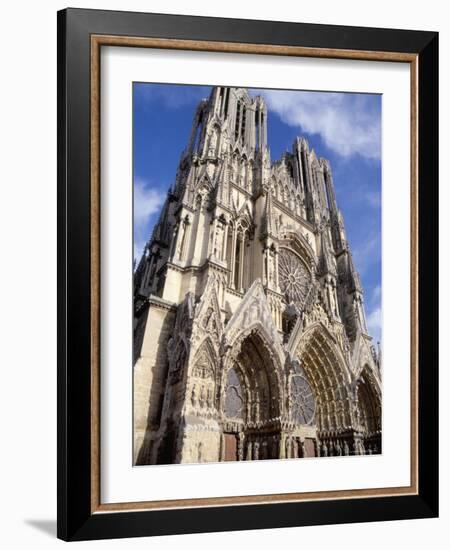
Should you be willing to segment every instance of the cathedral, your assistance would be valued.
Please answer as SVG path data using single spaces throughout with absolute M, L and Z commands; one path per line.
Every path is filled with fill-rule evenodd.
M 317 156 L 303 137 L 296 138 L 289 153 L 272 162 L 267 142 L 267 107 L 262 96 L 253 97 L 243 88 L 215 87 L 196 109 L 191 134 L 154 230 L 134 271 L 134 465 L 167 464 L 379 454 L 381 450 L 381 377 L 380 354 L 373 344 L 366 325 L 362 287 L 346 237 L 343 216 L 337 205 L 330 162 Z

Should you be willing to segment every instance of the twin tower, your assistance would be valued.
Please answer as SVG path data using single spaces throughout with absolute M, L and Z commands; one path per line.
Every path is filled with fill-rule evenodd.
M 330 163 L 317 157 L 304 138 L 296 138 L 291 151 L 272 163 L 267 142 L 268 110 L 263 97 L 251 97 L 246 89 L 218 87 L 196 109 L 191 135 L 158 220 L 134 274 L 134 412 L 135 464 L 145 464 L 291 458 L 381 453 L 381 386 L 379 361 L 366 326 L 362 288 L 346 238 L 343 217 L 337 206 Z

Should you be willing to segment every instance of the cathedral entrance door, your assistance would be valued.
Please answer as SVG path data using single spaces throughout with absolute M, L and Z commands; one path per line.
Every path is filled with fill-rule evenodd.
M 316 456 L 315 445 L 315 441 L 311 438 L 306 438 L 304 443 L 305 451 L 305 456 L 308 457 L 312 457 Z
M 237 436 L 233 433 L 224 433 L 224 461 L 238 461 L 237 452 Z

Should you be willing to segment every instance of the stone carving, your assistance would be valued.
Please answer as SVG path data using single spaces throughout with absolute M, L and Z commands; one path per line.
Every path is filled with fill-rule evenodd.
M 210 358 L 205 349 L 200 355 L 200 357 L 196 360 L 195 365 L 192 372 L 193 376 L 202 379 L 214 379 L 214 371 L 210 361 Z

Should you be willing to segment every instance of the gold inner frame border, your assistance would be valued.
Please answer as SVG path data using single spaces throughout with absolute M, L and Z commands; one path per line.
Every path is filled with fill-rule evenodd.
M 141 510 L 156 510 L 180 508 L 193 508 L 326 500 L 333 500 L 413 495 L 418 495 L 418 295 L 418 55 L 409 53 L 354 50 L 240 43 L 105 35 L 91 35 L 90 76 L 90 183 L 91 189 L 90 196 L 91 238 L 90 242 L 91 262 L 90 270 L 91 292 L 91 514 L 99 513 Z M 100 503 L 100 336 L 100 183 L 100 51 L 102 46 L 110 46 L 252 54 L 398 62 L 410 64 L 410 92 L 411 106 L 410 121 L 411 137 L 410 150 L 411 184 L 410 188 L 411 264 L 410 268 L 411 286 L 411 366 L 411 413 L 410 486 L 398 487 L 257 495 L 111 503 Z

